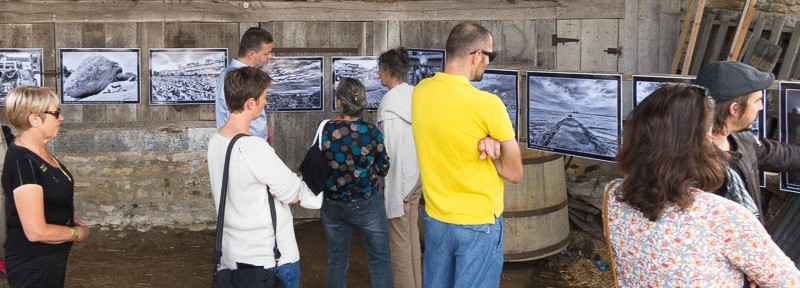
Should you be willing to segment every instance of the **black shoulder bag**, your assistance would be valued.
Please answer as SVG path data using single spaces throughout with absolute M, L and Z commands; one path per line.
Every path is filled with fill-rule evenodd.
M 326 119 L 319 124 L 313 143 L 305 155 L 303 160 L 298 169 L 298 171 L 303 175 L 303 180 L 315 195 L 317 195 L 325 189 L 325 181 L 329 173 L 330 169 L 322 151 L 322 142 L 321 138 L 323 129 L 328 120 Z
M 215 272 L 213 278 L 212 287 L 217 288 L 241 288 L 245 287 L 250 288 L 284 288 L 283 284 L 278 278 L 277 273 L 263 268 L 265 267 L 237 263 L 237 270 L 225 269 L 217 271 L 220 266 L 222 254 L 221 248 L 222 242 L 224 222 L 224 215 L 228 184 L 228 174 L 232 149 L 236 141 L 243 136 L 248 136 L 247 134 L 241 133 L 234 136 L 228 145 L 224 164 L 222 184 L 217 221 L 217 226 L 215 246 L 213 257 Z M 275 261 L 275 271 L 277 270 L 280 253 L 277 243 L 276 222 L 276 213 L 275 208 L 274 199 L 267 186 L 267 191 L 271 213 L 272 226 L 274 234 L 275 244 L 273 249 Z

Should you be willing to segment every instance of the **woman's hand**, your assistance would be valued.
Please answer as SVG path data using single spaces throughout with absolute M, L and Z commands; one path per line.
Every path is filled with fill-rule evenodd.
M 73 228 L 76 229 L 77 229 L 79 233 L 78 238 L 74 241 L 77 242 L 81 242 L 87 239 L 90 233 L 89 228 L 85 225 L 81 225 L 83 226 L 77 226 Z

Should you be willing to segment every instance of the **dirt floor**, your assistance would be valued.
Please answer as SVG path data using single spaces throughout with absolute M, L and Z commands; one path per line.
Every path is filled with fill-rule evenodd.
M 139 232 L 134 230 L 116 231 L 98 228 L 93 230 L 90 239 L 74 246 L 68 263 L 67 287 L 209 287 L 212 273 L 211 255 L 214 239 L 214 231 L 195 232 L 184 230 L 173 230 L 155 228 L 147 232 Z M 595 263 L 594 256 L 600 254 L 607 259 L 602 242 L 592 239 L 580 232 L 572 232 L 570 247 L 561 253 L 543 259 L 519 263 L 505 263 L 500 287 L 520 288 L 525 287 L 613 287 L 610 272 L 601 272 Z M 319 220 L 302 220 L 295 223 L 296 234 L 301 250 L 301 287 L 324 287 L 324 277 L 327 259 L 325 235 Z M 348 287 L 369 287 L 369 274 L 367 270 L 366 257 L 359 235 L 354 237 L 348 281 Z M 6 281 L 0 281 L 0 287 L 7 287 Z

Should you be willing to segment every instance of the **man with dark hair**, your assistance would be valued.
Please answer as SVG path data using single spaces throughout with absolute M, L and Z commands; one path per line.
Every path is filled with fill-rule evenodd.
M 458 25 L 451 31 L 446 44 L 447 59 L 444 71 L 420 82 L 412 94 L 412 126 L 418 157 L 426 206 L 422 213 L 425 223 L 425 248 L 423 264 L 423 287 L 499 287 L 503 263 L 503 247 L 502 224 L 504 179 L 516 184 L 523 178 L 519 147 L 506 108 L 496 95 L 482 91 L 470 85 L 469 81 L 479 81 L 488 65 L 495 57 L 492 37 L 488 30 L 474 22 L 465 22 Z M 500 157 L 484 159 L 480 142 L 486 137 L 491 137 L 500 142 Z
M 759 216 L 762 222 L 766 203 L 759 187 L 758 169 L 775 172 L 788 171 L 800 171 L 800 147 L 781 143 L 768 139 L 757 139 L 750 130 L 755 120 L 763 107 L 763 91 L 773 84 L 774 76 L 770 73 L 762 72 L 751 66 L 740 62 L 728 61 L 716 61 L 703 67 L 695 80 L 695 84 L 706 87 L 716 103 L 714 124 L 712 129 L 714 145 L 730 154 L 730 167 L 734 173 L 729 172 L 725 184 L 715 193 L 733 199 L 739 191 L 745 188 L 751 199 L 756 209 L 748 209 Z M 748 208 L 748 200 L 739 201 L 732 199 Z
M 236 58 L 232 59 L 230 64 L 220 73 L 215 90 L 215 107 L 216 125 L 219 129 L 227 120 L 229 113 L 224 95 L 225 88 L 224 81 L 226 74 L 233 69 L 247 66 L 262 69 L 273 56 L 273 36 L 267 31 L 258 27 L 250 27 L 242 36 L 240 41 L 238 54 Z M 262 112 L 259 118 L 251 122 L 250 131 L 251 135 L 263 138 L 271 143 L 272 137 L 272 129 L 267 123 L 265 112 Z

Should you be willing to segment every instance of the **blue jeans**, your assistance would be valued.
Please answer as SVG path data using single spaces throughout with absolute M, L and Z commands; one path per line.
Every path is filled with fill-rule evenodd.
M 360 229 L 368 257 L 368 266 L 371 278 L 372 287 L 393 287 L 391 270 L 388 225 L 383 198 L 376 195 L 368 200 L 352 203 L 343 203 L 325 199 L 320 211 L 321 221 L 325 229 L 328 245 L 328 264 L 326 276 L 326 287 L 337 288 L 346 286 L 346 276 L 349 264 L 349 252 L 353 235 L 352 231 L 353 225 Z
M 277 270 L 278 277 L 286 288 L 299 288 L 300 278 L 300 270 L 299 261 L 295 261 L 297 262 L 288 263 L 278 266 Z M 276 267 L 266 269 L 274 272 Z
M 422 215 L 425 222 L 425 247 L 423 265 L 423 287 L 435 288 L 446 287 L 469 287 L 476 288 L 480 287 L 493 288 L 499 287 L 503 264 L 503 252 L 504 244 L 502 226 L 503 219 L 502 215 L 495 218 L 494 224 L 469 225 L 450 224 L 433 219 L 422 209 Z

